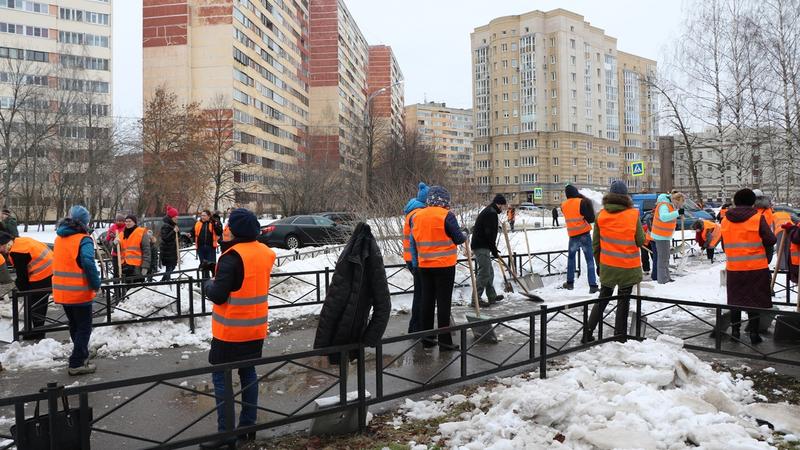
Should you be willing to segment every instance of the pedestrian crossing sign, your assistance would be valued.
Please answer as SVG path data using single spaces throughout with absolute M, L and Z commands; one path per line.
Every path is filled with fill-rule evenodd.
M 629 165 L 631 165 L 631 175 L 635 177 L 638 176 L 643 176 L 645 173 L 645 164 L 642 160 L 637 162 L 633 162 Z
M 543 199 L 543 195 L 542 188 L 534 188 L 534 199 L 539 200 Z

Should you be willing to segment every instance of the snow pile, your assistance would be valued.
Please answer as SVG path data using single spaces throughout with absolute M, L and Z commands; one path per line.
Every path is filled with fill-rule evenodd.
M 765 439 L 766 427 L 759 428 L 753 419 L 743 415 L 743 406 L 753 401 L 752 382 L 734 378 L 728 373 L 717 373 L 706 363 L 682 348 L 682 340 L 662 335 L 658 340 L 605 344 L 572 357 L 564 370 L 545 380 L 523 376 L 501 379 L 498 386 L 488 389 L 482 388 L 468 398 L 452 396 L 442 400 L 415 402 L 408 400 L 402 408 L 405 418 L 429 419 L 444 416 L 451 405 L 469 402 L 471 411 L 460 414 L 460 420 L 440 424 L 438 431 L 449 447 L 466 449 L 557 448 L 583 449 L 598 448 L 603 449 L 622 448 L 669 449 L 688 448 L 692 445 L 708 449 L 766 449 L 771 447 L 760 439 Z
M 586 188 L 579 189 L 580 194 L 589 199 L 593 202 L 595 212 L 601 211 L 603 207 L 602 205 L 602 201 L 604 194 L 594 190 Z
M 181 347 L 189 345 L 207 349 L 211 338 L 210 318 L 196 319 L 196 331 L 193 335 L 186 323 L 176 323 L 172 321 L 118 326 L 114 327 L 99 327 L 94 329 L 90 341 L 90 349 L 96 349 L 98 356 L 103 357 L 132 356 L 150 353 L 156 350 L 176 346 Z M 72 345 L 66 344 L 70 349 Z
M 25 345 L 18 341 L 11 343 L 0 355 L 0 363 L 4 369 L 36 369 L 49 368 L 59 364 L 54 360 L 67 358 L 71 352 L 71 345 L 65 345 L 51 338 L 45 338 L 33 344 Z

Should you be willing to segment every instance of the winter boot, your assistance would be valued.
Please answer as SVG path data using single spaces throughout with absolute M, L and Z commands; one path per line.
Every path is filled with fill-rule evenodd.
M 96 371 L 96 365 L 92 363 L 86 362 L 84 365 L 72 368 L 72 367 L 68 368 L 68 374 L 71 376 L 76 376 L 80 375 L 91 374 Z
M 574 286 L 574 284 L 572 283 L 566 282 L 562 285 L 562 289 L 573 290 Z
M 737 326 L 732 326 L 731 331 L 731 340 L 734 341 L 738 342 L 740 338 L 740 328 L 737 324 Z
M 581 341 L 582 344 L 590 343 L 591 342 L 595 341 L 595 340 L 594 336 L 590 333 L 585 333 L 582 338 Z
M 489 300 L 489 303 L 492 304 L 503 301 L 504 299 L 504 295 L 498 295 L 494 298 Z
M 594 286 L 590 286 L 590 288 L 589 293 L 592 294 L 596 293 L 600 291 L 599 287 L 596 285 L 592 285 Z
M 759 344 L 764 341 L 758 332 L 759 331 L 750 331 L 749 334 L 750 340 L 753 345 L 755 345 Z

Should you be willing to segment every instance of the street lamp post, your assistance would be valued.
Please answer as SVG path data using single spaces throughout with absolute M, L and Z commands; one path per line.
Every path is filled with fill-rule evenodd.
M 362 179 L 362 199 L 367 200 L 371 188 L 372 170 L 374 146 L 374 136 L 370 132 L 371 120 L 370 113 L 372 100 L 378 95 L 405 82 L 401 80 L 392 84 L 379 89 L 374 92 L 367 97 L 364 115 L 364 134 L 366 141 L 366 156 L 363 162 Z

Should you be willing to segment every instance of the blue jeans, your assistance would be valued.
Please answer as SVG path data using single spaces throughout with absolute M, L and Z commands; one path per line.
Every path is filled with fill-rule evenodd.
M 408 333 L 413 333 L 422 330 L 421 317 L 422 315 L 421 310 L 422 306 L 421 293 L 421 279 L 420 281 L 418 270 L 412 267 L 411 263 L 407 263 L 407 267 L 413 276 L 413 281 L 414 285 L 413 290 L 413 295 L 410 321 L 409 319 Z
M 576 256 L 579 251 L 583 251 L 587 266 L 586 271 L 588 276 L 589 286 L 597 286 L 595 267 L 592 245 L 591 235 L 587 232 L 586 234 L 569 238 L 568 254 L 567 277 L 567 283 L 574 283 L 576 264 Z
M 256 424 L 257 414 L 258 392 L 257 376 L 256 371 L 254 366 L 238 368 L 239 379 L 242 390 L 242 402 L 238 428 L 251 425 Z M 222 371 L 212 372 L 212 378 L 216 400 L 218 420 L 218 431 L 226 431 L 225 422 L 225 410 L 224 399 L 225 395 L 224 372 Z
M 84 305 L 63 305 L 64 310 L 67 317 L 70 336 L 73 343 L 73 350 L 68 362 L 69 368 L 74 368 L 79 367 L 85 364 L 89 357 L 88 345 L 92 331 L 92 302 Z

